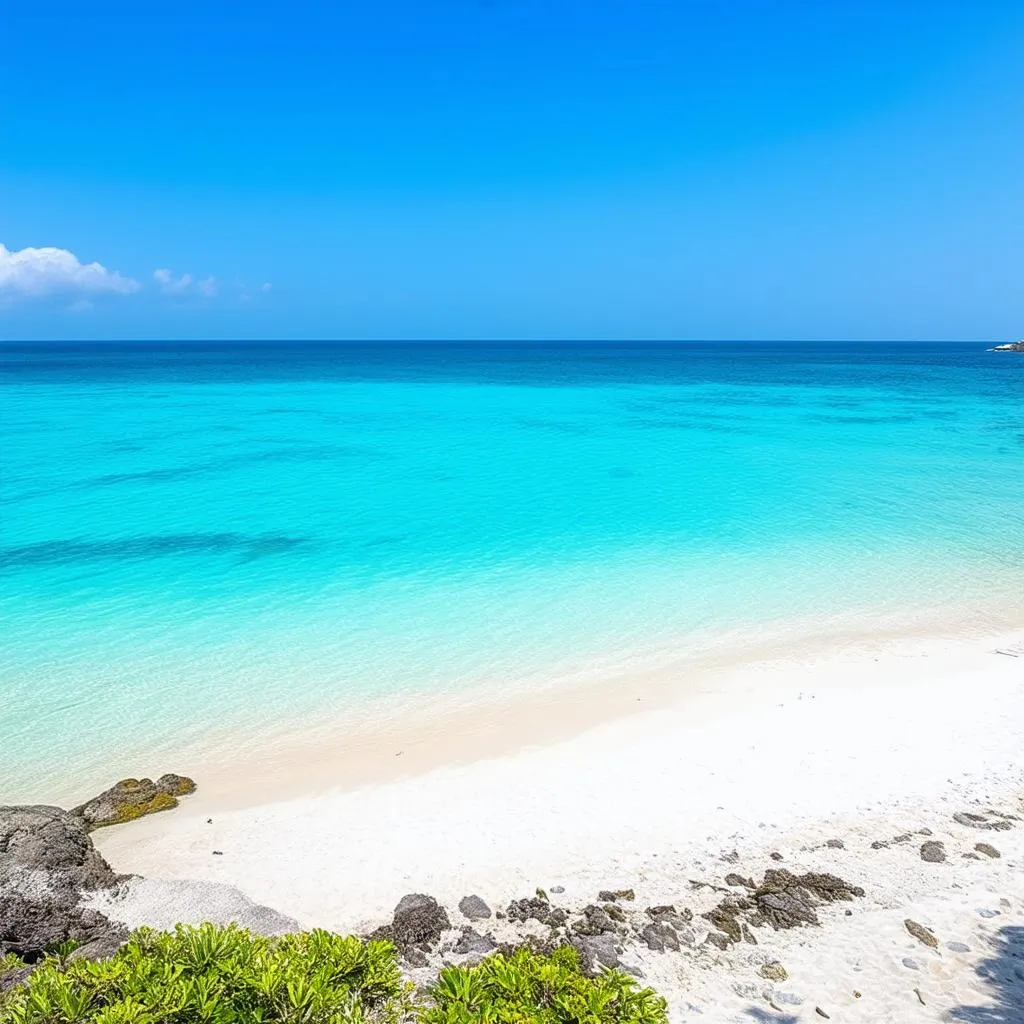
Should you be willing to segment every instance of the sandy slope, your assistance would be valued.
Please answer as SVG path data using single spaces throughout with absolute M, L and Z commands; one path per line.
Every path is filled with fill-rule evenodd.
M 954 811 L 995 809 L 1024 818 L 1024 634 L 983 640 L 908 641 L 793 663 L 762 663 L 724 672 L 701 695 L 585 731 L 574 739 L 354 789 L 335 789 L 276 803 L 228 810 L 200 791 L 182 810 L 96 834 L 97 845 L 117 869 L 157 877 L 226 882 L 304 924 L 351 930 L 382 924 L 404 892 L 430 892 L 453 910 L 460 896 L 476 891 L 494 907 L 541 887 L 565 887 L 557 899 L 574 908 L 593 901 L 599 888 L 633 887 L 639 905 L 672 903 L 695 910 L 698 947 L 674 955 L 632 950 L 625 958 L 669 998 L 675 1021 L 822 1020 L 815 1007 L 843 1021 L 1024 1020 L 1024 920 L 1024 820 L 995 834 L 954 823 Z M 829 870 L 866 889 L 864 900 L 823 910 L 823 928 L 776 933 L 759 929 L 759 944 L 719 950 L 699 944 L 708 927 L 698 915 L 719 897 L 689 880 L 721 883 L 729 870 L 760 877 L 775 850 L 791 870 Z M 926 863 L 919 855 L 923 829 L 946 845 L 946 863 Z M 907 917 L 935 930 L 940 948 L 931 950 L 905 932 Z M 132 923 L 159 916 L 150 903 L 126 901 L 119 913 Z M 759 978 L 758 967 L 775 958 L 785 965 L 790 979 L 775 984 Z M 980 840 L 993 843 L 1001 857 L 964 858 Z M 206 916 L 178 893 L 175 912 L 181 919 Z M 875 851 L 870 843 L 910 832 L 912 838 Z M 996 982 L 984 980 L 985 963 L 994 957 Z M 1021 644 L 1021 658 L 993 653 Z M 740 855 L 735 867 L 719 857 L 734 850 Z M 842 839 L 844 849 L 824 846 L 828 839 Z

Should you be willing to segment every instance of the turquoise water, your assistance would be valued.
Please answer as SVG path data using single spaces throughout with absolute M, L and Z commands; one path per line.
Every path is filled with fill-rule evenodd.
M 0 346 L 2 362 L 2 705 L 0 709 L 0 801 L 80 779 L 108 781 L 113 763 L 139 772 L 186 768 L 146 760 L 148 754 L 202 743 L 212 724 L 246 730 L 372 706 L 385 712 L 407 695 L 535 686 L 600 677 L 612 684 L 637 666 L 669 665 L 720 634 L 789 635 L 822 623 L 883 622 L 933 611 L 977 626 L 1024 619 L 1024 357 L 988 354 L 981 345 L 332 345 L 295 344 Z

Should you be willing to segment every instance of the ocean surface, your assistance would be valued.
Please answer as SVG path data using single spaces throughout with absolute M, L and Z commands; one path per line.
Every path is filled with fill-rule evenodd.
M 292 343 L 0 345 L 0 689 L 0 801 L 92 792 L 120 775 L 189 770 L 186 751 L 229 736 L 368 710 L 384 715 L 408 698 L 520 690 L 600 679 L 611 687 L 637 669 L 670 671 L 692 652 L 737 640 L 944 623 L 976 631 L 1024 623 L 1024 358 L 973 344 L 334 344 Z

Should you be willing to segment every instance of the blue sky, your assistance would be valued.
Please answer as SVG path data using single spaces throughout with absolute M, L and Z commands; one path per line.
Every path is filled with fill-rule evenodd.
M 55 1 L 5 6 L 0 44 L 5 81 L 0 130 L 0 338 L 338 337 L 343 338 L 858 338 L 1000 339 L 1024 335 L 1024 3 L 897 0 L 687 3 L 610 0 L 437 0 L 431 3 L 268 2 L 145 4 L 115 0 L 96 5 Z

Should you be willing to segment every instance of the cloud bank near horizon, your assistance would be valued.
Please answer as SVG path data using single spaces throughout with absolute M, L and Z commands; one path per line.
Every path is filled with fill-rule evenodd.
M 28 247 L 12 251 L 0 242 L 0 296 L 31 299 L 59 295 L 74 296 L 80 300 L 107 295 L 129 295 L 140 291 L 142 286 L 136 280 L 109 269 L 97 262 L 83 263 L 69 250 L 56 247 Z

